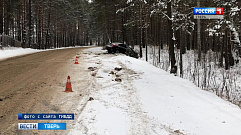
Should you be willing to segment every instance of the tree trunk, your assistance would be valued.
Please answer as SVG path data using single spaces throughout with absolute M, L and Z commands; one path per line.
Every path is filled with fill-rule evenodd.
M 29 0 L 29 26 L 28 39 L 28 44 L 29 42 L 28 46 L 30 49 L 32 41 L 31 37 L 33 37 L 32 34 L 32 20 L 31 22 L 32 18 L 32 9 L 31 11 L 32 5 L 30 4 L 32 4 L 31 0 Z
M 169 73 L 174 73 L 175 75 L 177 71 L 176 70 L 176 64 L 175 66 L 176 62 L 175 57 L 174 46 L 173 35 L 172 22 L 171 17 L 172 19 L 172 4 L 171 0 L 167 3 L 167 14 L 169 18 L 168 19 L 168 27 L 169 31 L 168 35 L 169 47 L 169 57 L 171 65 L 171 72 Z
M 223 67 L 223 63 L 224 53 L 224 48 L 225 40 L 225 36 L 224 34 L 223 39 L 221 45 L 220 57 L 219 62 L 219 66 L 222 67 Z

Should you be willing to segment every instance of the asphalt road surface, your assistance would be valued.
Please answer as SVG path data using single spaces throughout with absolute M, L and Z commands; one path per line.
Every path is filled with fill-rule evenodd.
M 64 104 L 68 97 L 63 98 L 65 86 L 66 81 L 67 77 L 71 72 L 70 70 L 77 70 L 73 63 L 76 55 L 80 55 L 80 54 L 84 48 L 73 48 L 71 49 L 65 49 L 49 51 L 31 54 L 7 59 L 0 62 L 0 127 L 0 134 L 37 134 L 42 133 L 47 134 L 51 134 L 51 132 L 43 132 L 35 131 L 29 132 L 23 131 L 19 131 L 17 127 L 18 123 L 23 123 L 27 122 L 32 123 L 45 122 L 47 121 L 24 121 L 18 120 L 18 113 L 56 113 L 67 112 L 71 113 L 71 106 L 75 104 Z M 79 59 L 80 64 L 82 64 L 83 76 L 88 73 L 84 73 L 84 60 Z M 80 73 L 82 69 L 78 69 Z M 55 123 L 60 122 L 58 121 L 54 121 Z M 88 87 L 85 85 L 89 84 L 82 85 Z

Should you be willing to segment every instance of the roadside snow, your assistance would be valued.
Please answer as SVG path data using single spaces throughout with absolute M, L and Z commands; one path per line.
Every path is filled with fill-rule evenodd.
M 39 50 L 27 48 L 26 49 L 13 47 L 7 47 L 9 48 L 4 48 L 2 51 L 0 48 L 0 60 L 12 57 L 23 55 L 37 52 L 39 52 L 42 50 Z
M 93 97 L 94 100 L 88 102 L 82 112 L 78 117 L 75 124 L 69 129 L 69 134 L 85 134 L 89 135 L 93 134 L 108 135 L 162 135 L 177 134 L 214 135 L 239 135 L 241 132 L 241 110 L 236 106 L 219 98 L 212 93 L 199 89 L 187 80 L 182 79 L 169 74 L 163 70 L 155 67 L 144 61 L 121 55 L 116 55 L 104 54 L 104 51 L 99 47 L 89 49 L 84 52 L 87 56 L 89 64 L 89 67 L 93 67 L 95 70 L 90 71 L 91 81 L 92 86 L 89 97 Z M 116 68 L 123 68 L 119 71 L 114 69 Z
M 126 63 L 128 67 L 133 69 L 140 70 L 140 72 L 143 72 L 142 79 L 134 81 L 136 87 L 141 98 L 141 102 L 143 103 L 143 109 L 147 111 L 149 116 L 156 118 L 157 121 L 166 125 L 169 125 L 172 129 L 179 130 L 184 133 L 196 134 L 205 135 L 203 134 L 222 135 L 229 135 L 227 134 L 237 135 L 241 133 L 241 128 L 237 125 L 241 124 L 241 110 L 236 106 L 219 98 L 212 93 L 204 91 L 198 88 L 188 81 L 171 75 L 161 70 L 150 65 L 145 62 L 141 62 L 137 60 L 132 60 L 131 64 Z
M 0 60 L 2 60 L 8 58 L 19 56 L 29 54 L 38 52 L 47 51 L 61 49 L 76 48 L 74 47 L 68 47 L 56 48 L 52 49 L 40 50 L 28 48 L 23 49 L 25 48 L 13 47 L 3 47 L 3 49 L 0 49 Z M 78 47 L 89 47 L 87 46 L 75 46 Z

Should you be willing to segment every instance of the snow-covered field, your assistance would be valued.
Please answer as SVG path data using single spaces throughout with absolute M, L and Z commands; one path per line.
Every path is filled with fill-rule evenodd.
M 214 135 L 240 135 L 241 131 L 241 112 L 240 108 L 218 97 L 214 94 L 200 89 L 189 81 L 172 75 L 144 61 L 121 55 L 115 55 L 103 54 L 104 51 L 99 48 L 87 49 L 89 65 L 94 70 L 90 71 L 90 75 L 92 75 L 93 84 L 90 97 L 93 97 L 94 100 L 88 102 L 82 113 L 78 117 L 75 123 L 70 130 L 68 134 L 85 134 L 90 135 L 94 134 L 103 135 L 163 135 L 167 134 Z

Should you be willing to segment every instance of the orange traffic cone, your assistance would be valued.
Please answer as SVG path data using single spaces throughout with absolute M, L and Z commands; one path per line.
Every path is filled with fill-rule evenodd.
M 77 55 L 76 57 L 74 65 L 75 64 L 80 64 L 78 62 Z
M 72 89 L 70 80 L 70 76 L 68 76 L 66 86 L 66 88 L 64 92 L 73 92 Z

